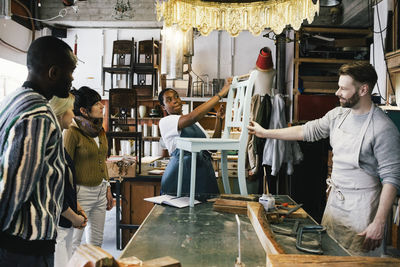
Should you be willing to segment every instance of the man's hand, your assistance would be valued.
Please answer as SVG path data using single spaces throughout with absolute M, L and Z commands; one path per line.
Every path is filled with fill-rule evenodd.
M 367 251 L 373 250 L 379 247 L 381 244 L 384 234 L 384 228 L 385 224 L 379 223 L 373 221 L 364 231 L 358 234 L 360 236 L 364 236 L 365 238 L 363 244 L 363 248 Z
M 106 210 L 111 210 L 113 207 L 113 197 L 111 191 L 111 187 L 107 187 L 107 191 L 106 195 L 107 201 L 107 205 Z
M 253 121 L 251 121 L 247 127 L 248 131 L 249 129 L 249 134 L 251 134 L 256 135 L 256 136 L 261 138 L 265 138 L 263 132 L 266 130 L 257 123 Z

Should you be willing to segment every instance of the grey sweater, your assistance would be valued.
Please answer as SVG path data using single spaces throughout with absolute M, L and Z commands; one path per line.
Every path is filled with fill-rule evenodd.
M 390 183 L 400 190 L 400 135 L 398 130 L 394 124 L 386 114 L 380 109 L 375 107 L 373 111 L 372 121 L 369 125 L 361 146 L 361 150 L 359 160 L 359 164 L 362 169 L 369 174 L 380 178 L 383 184 Z M 307 122 L 303 127 L 304 141 L 315 141 L 329 137 L 335 127 L 340 120 L 347 108 L 338 107 L 328 112 L 323 118 Z M 350 113 L 342 125 L 344 131 L 349 131 L 355 133 L 359 131 L 363 121 L 366 119 L 366 116 L 352 116 Z

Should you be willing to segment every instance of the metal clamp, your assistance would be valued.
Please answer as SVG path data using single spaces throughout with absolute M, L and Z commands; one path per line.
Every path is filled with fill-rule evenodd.
M 297 233 L 296 244 L 296 248 L 301 251 L 308 253 L 316 254 L 321 255 L 323 254 L 321 238 L 321 233 L 325 231 L 324 227 L 320 225 L 309 225 L 305 226 L 301 226 L 298 231 Z M 302 246 L 302 243 L 303 233 L 307 233 L 318 233 L 319 235 L 319 247 L 318 249 L 314 249 L 305 247 Z

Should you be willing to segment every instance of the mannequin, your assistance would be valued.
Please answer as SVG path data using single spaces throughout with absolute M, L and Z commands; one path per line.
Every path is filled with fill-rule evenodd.
M 273 89 L 276 71 L 273 68 L 272 54 L 270 49 L 267 47 L 263 47 L 260 51 L 256 64 L 256 68 L 257 74 L 254 86 L 254 91 L 253 95 L 258 95 L 263 96 L 267 94 L 271 96 L 275 95 Z

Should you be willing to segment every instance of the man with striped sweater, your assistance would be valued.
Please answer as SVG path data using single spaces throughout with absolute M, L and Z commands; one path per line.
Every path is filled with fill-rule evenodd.
M 56 236 L 56 229 L 62 207 L 65 163 L 62 141 L 61 130 L 55 115 L 47 102 L 55 95 L 62 98 L 67 97 L 73 80 L 72 75 L 76 65 L 76 59 L 70 47 L 64 42 L 54 37 L 46 36 L 37 39 L 30 45 L 27 56 L 28 77 L 26 82 L 0 103 L 0 266 L 54 266 L 54 252 Z

